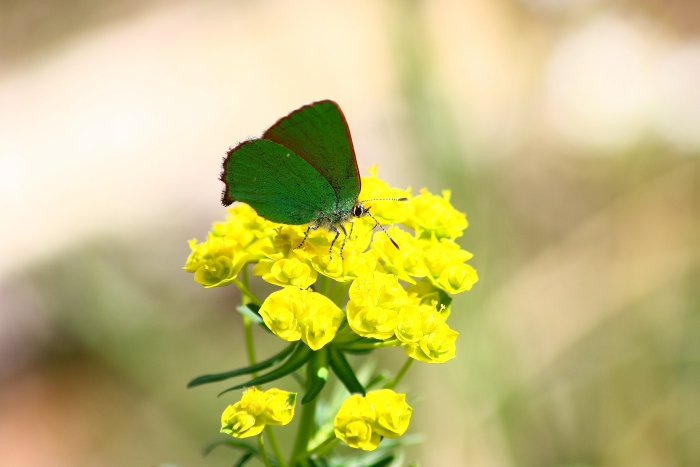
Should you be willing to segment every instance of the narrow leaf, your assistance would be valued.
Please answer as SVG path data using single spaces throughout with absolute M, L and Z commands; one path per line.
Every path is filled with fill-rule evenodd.
M 253 458 L 254 454 L 255 453 L 249 452 L 245 454 L 244 454 L 233 467 L 243 467 L 249 460 Z
M 325 385 L 328 378 L 328 352 L 327 348 L 322 348 L 312 354 L 307 371 L 308 385 L 307 390 L 302 400 L 302 404 L 306 404 L 314 400 L 319 394 Z
M 345 357 L 340 351 L 332 347 L 329 347 L 329 360 L 330 366 L 343 384 L 347 388 L 350 393 L 357 393 L 365 395 L 365 391 Z
M 223 373 L 203 375 L 194 379 L 188 383 L 187 388 L 190 388 L 204 384 L 216 382 L 242 375 L 249 374 L 266 369 L 277 364 L 285 359 L 294 349 L 298 345 L 295 341 L 277 354 L 268 359 L 253 365 Z
M 203 448 L 203 455 L 206 456 L 217 447 L 222 445 L 231 447 L 237 449 L 245 450 L 257 456 L 258 451 L 257 447 L 255 447 L 245 442 L 235 438 L 228 438 L 226 439 L 220 439 L 212 442 L 207 445 Z
M 245 316 L 250 317 L 251 321 L 267 329 L 262 318 L 259 313 L 260 308 L 257 304 L 250 303 L 246 305 L 240 305 L 236 308 L 238 312 Z
M 267 383 L 281 378 L 295 371 L 308 361 L 313 352 L 309 347 L 302 343 L 300 343 L 292 355 L 280 366 L 274 370 L 244 383 L 228 388 L 217 395 L 220 396 L 230 391 L 243 388 Z
M 386 467 L 389 465 L 394 461 L 395 457 L 392 453 L 376 462 L 366 466 L 367 467 Z

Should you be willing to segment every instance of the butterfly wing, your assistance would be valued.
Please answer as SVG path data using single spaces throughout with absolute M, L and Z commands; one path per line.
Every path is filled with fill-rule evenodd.
M 361 188 L 361 183 L 354 150 L 347 122 L 339 106 L 334 101 L 326 100 L 313 103 L 303 107 L 282 118 L 264 133 L 263 138 L 276 142 L 292 150 L 317 170 L 329 183 L 337 195 L 338 208 L 348 210 L 355 204 Z
M 229 151 L 224 161 L 221 180 L 226 184 L 222 196 L 222 202 L 226 207 L 235 201 L 245 202 L 255 209 L 258 214 L 269 220 L 283 224 L 298 225 L 309 223 L 318 218 L 320 212 L 330 212 L 335 205 L 336 199 L 335 192 L 329 183 L 316 169 L 290 149 L 272 141 L 264 139 L 245 141 Z

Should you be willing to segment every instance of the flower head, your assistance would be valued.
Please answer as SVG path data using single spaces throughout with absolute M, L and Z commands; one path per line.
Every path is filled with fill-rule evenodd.
M 336 436 L 347 443 L 351 447 L 370 451 L 376 449 L 382 437 L 396 438 L 404 434 L 409 425 L 412 409 L 405 401 L 405 394 L 398 394 L 388 388 L 375 391 L 369 391 L 365 397 L 356 394 L 351 396 L 343 402 L 335 418 L 334 427 Z
M 344 313 L 331 300 L 319 293 L 294 287 L 287 287 L 269 295 L 262 305 L 259 311 L 267 327 L 277 336 L 288 341 L 296 341 L 300 339 L 313 350 L 317 350 L 321 348 L 333 339 L 344 317 Z
M 271 389 L 265 392 L 253 386 L 244 392 L 240 401 L 228 406 L 224 411 L 221 418 L 221 432 L 240 438 L 255 436 L 261 433 L 266 424 L 275 425 L 287 425 L 293 417 L 296 398 L 296 393 L 287 392 L 277 389 Z
M 394 335 L 394 329 L 398 323 L 398 309 L 409 301 L 407 293 L 399 283 L 397 277 L 392 274 L 376 272 L 375 273 L 361 276 L 356 279 L 351 286 L 349 292 L 350 300 L 347 306 L 348 322 L 353 331 L 361 336 L 379 339 L 388 339 Z
M 442 197 L 432 194 L 426 189 L 422 189 L 419 195 L 412 198 L 411 203 L 413 207 L 413 214 L 403 223 L 408 227 L 414 229 L 419 237 L 424 238 L 429 238 L 434 235 L 437 238 L 447 238 L 452 240 L 461 236 L 468 225 L 466 217 L 464 214 L 458 211 L 451 205 L 450 200 L 451 192 L 447 190 L 442 191 Z

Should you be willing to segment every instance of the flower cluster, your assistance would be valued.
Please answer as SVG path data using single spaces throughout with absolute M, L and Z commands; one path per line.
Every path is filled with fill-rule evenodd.
M 396 438 L 402 435 L 408 427 L 413 409 L 405 402 L 405 394 L 398 394 L 389 389 L 368 392 L 365 397 L 356 394 L 351 396 L 343 402 L 334 420 L 334 428 L 336 436 L 352 447 L 370 451 L 375 449 L 383 437 Z
M 266 327 L 282 340 L 301 341 L 313 351 L 330 346 L 329 355 L 353 350 L 353 342 L 363 342 L 354 350 L 362 350 L 378 343 L 368 343 L 366 339 L 385 341 L 382 346 L 401 345 L 409 358 L 430 363 L 443 363 L 455 357 L 457 333 L 448 324 L 451 296 L 469 290 L 478 279 L 475 269 L 466 262 L 473 256 L 456 242 L 468 225 L 466 216 L 451 205 L 449 190 L 436 195 L 423 188 L 417 195 L 391 186 L 378 178 L 375 166 L 368 177 L 363 177 L 359 200 L 382 199 L 364 203 L 374 218 L 365 216 L 346 224 L 347 238 L 342 235 L 333 243 L 334 234 L 322 229 L 312 230 L 304 241 L 307 226 L 280 225 L 262 218 L 247 204 L 239 204 L 231 208 L 227 220 L 214 224 L 205 242 L 190 241 L 191 252 L 184 267 L 203 287 L 216 287 L 234 283 L 240 287 L 247 286 L 247 275 L 238 276 L 248 264 L 253 264 L 251 273 L 280 288 L 263 300 L 258 312 Z M 335 435 L 352 447 L 368 450 L 376 448 L 382 437 L 398 437 L 406 430 L 412 412 L 403 395 L 384 389 L 368 392 L 366 398 L 354 394 L 344 402 L 335 419 Z M 295 394 L 274 389 L 264 392 L 253 387 L 245 392 L 241 401 L 227 408 L 222 417 L 222 431 L 240 437 L 258 435 L 266 424 L 285 424 L 292 418 Z M 349 365 L 331 359 L 330 366 L 340 378 Z M 378 230 L 374 219 L 389 226 L 386 234 Z M 385 198 L 404 198 L 408 201 L 392 201 Z M 342 326 L 341 337 L 333 342 Z M 347 306 L 343 294 L 348 291 Z
M 227 407 L 221 416 L 221 432 L 240 438 L 255 436 L 261 433 L 266 425 L 286 425 L 293 419 L 296 397 L 296 393 L 289 392 L 276 389 L 271 389 L 264 392 L 256 387 L 252 387 L 244 392 L 240 401 Z

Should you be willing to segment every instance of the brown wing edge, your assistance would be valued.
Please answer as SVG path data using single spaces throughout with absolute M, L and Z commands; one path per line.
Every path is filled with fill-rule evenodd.
M 282 121 L 303 110 L 318 104 L 329 103 L 336 107 L 345 126 L 347 136 L 349 141 L 355 167 L 358 185 L 358 197 L 361 190 L 361 179 L 351 134 L 347 120 L 342 110 L 336 101 L 328 99 L 317 101 L 305 105 L 291 112 L 287 115 L 279 119 L 263 133 L 262 138 L 267 138 L 268 132 L 282 122 Z M 223 195 L 222 197 L 222 203 L 223 201 Z
M 251 139 L 242 142 L 227 151 L 226 156 L 222 163 L 222 169 L 219 178 L 224 184 L 224 188 L 221 195 L 221 199 L 222 205 L 226 207 L 230 205 L 237 200 L 230 196 L 228 183 L 226 179 L 227 167 L 227 163 L 235 151 L 243 145 L 253 140 Z

